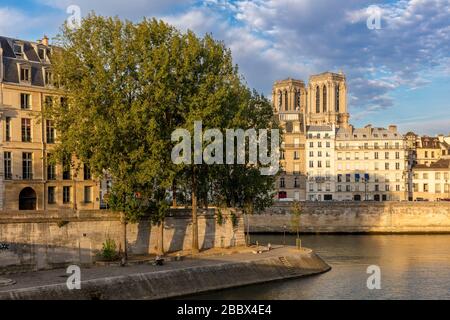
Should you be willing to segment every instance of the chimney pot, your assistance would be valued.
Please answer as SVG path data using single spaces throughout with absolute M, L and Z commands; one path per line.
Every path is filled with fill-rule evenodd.
M 49 44 L 49 37 L 48 39 L 47 35 L 44 35 L 43 39 L 42 40 L 42 44 L 46 46 L 50 45 Z

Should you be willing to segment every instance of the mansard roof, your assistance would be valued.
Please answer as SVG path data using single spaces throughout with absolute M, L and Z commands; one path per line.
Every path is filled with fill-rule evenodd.
M 19 66 L 25 64 L 31 67 L 31 85 L 43 87 L 45 85 L 43 72 L 45 68 L 50 66 L 50 61 L 46 59 L 42 61 L 39 57 L 37 50 L 38 48 L 42 48 L 46 50 L 46 56 L 50 56 L 52 48 L 52 46 L 46 46 L 41 43 L 27 41 L 16 39 L 0 36 L 0 45 L 3 51 L 2 59 L 3 65 L 3 81 L 5 82 L 19 84 Z M 15 54 L 13 49 L 15 43 L 23 45 L 23 55 L 21 56 Z

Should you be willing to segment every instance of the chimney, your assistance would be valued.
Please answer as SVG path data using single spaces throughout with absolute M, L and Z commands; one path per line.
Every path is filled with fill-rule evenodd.
M 388 130 L 392 133 L 396 133 L 397 131 L 397 126 L 395 125 L 389 125 Z
M 49 39 L 45 34 L 42 40 L 42 44 L 46 46 L 50 45 L 49 44 Z

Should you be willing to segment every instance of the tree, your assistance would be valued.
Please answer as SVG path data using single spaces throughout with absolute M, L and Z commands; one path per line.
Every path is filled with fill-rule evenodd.
M 299 238 L 300 220 L 302 210 L 301 209 L 301 205 L 299 201 L 294 201 L 291 207 L 291 225 L 294 230 L 295 228 L 296 236 L 297 234 L 296 243 L 297 248 L 301 248 L 300 236 Z
M 170 160 L 170 135 L 176 123 L 172 119 L 176 117 L 177 110 L 169 107 L 176 98 L 172 93 L 177 84 L 177 76 L 171 72 L 177 64 L 180 35 L 174 28 L 162 22 L 145 20 L 137 24 L 115 18 L 106 18 L 91 14 L 83 20 L 80 29 L 71 29 L 65 25 L 57 39 L 58 48 L 52 55 L 52 64 L 60 93 L 65 98 L 45 108 L 44 117 L 54 119 L 59 142 L 52 154 L 58 160 L 70 154 L 89 166 L 94 176 L 100 178 L 107 172 L 113 182 L 108 204 L 113 211 L 120 212 L 124 230 L 124 256 L 127 257 L 126 234 L 126 224 L 149 214 L 157 218 L 155 223 L 161 224 L 166 210 L 165 193 L 172 182 L 175 171 Z

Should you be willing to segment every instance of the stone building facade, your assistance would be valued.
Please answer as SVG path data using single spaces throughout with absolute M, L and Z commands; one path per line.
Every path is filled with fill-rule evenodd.
M 84 209 L 98 209 L 100 205 L 100 182 L 92 180 L 89 168 L 82 166 L 79 172 L 64 168 L 62 164 L 50 165 L 47 161 L 47 155 L 51 153 L 57 139 L 58 135 L 51 121 L 43 118 L 43 110 L 48 103 L 54 103 L 59 99 L 64 104 L 64 99 L 53 86 L 53 78 L 51 64 L 51 56 L 54 49 L 49 43 L 46 36 L 41 42 L 31 42 L 8 38 L 0 36 L 0 139 L 1 143 L 0 158 L 0 210 L 9 210 Z
M 336 200 L 353 201 L 365 200 L 382 201 L 391 201 L 406 200 L 408 196 L 406 186 L 407 176 L 407 159 L 403 136 L 397 132 L 397 126 L 391 125 L 388 129 L 382 128 L 377 128 L 367 125 L 366 127 L 358 129 L 351 126 L 347 128 L 338 128 L 336 135 L 336 157 L 335 164 L 337 177 L 336 184 Z
M 306 159 L 307 171 L 307 195 L 306 200 L 313 201 L 331 200 L 335 199 L 335 184 L 336 180 L 335 169 L 335 139 L 336 129 L 334 124 L 329 126 L 325 125 L 313 125 L 307 127 Z
M 415 201 L 429 201 L 446 200 L 450 201 L 450 158 L 444 158 L 430 164 L 419 164 L 413 167 L 413 193 Z
M 277 182 L 278 200 L 292 201 L 296 199 L 302 201 L 306 200 L 306 155 L 305 151 L 306 135 L 306 125 L 333 125 L 344 127 L 348 126 L 349 115 L 347 111 L 347 88 L 344 73 L 336 73 L 326 72 L 321 74 L 310 76 L 308 86 L 301 80 L 288 79 L 275 82 L 273 86 L 272 98 L 275 115 L 283 129 L 283 139 L 280 163 L 282 170 Z

